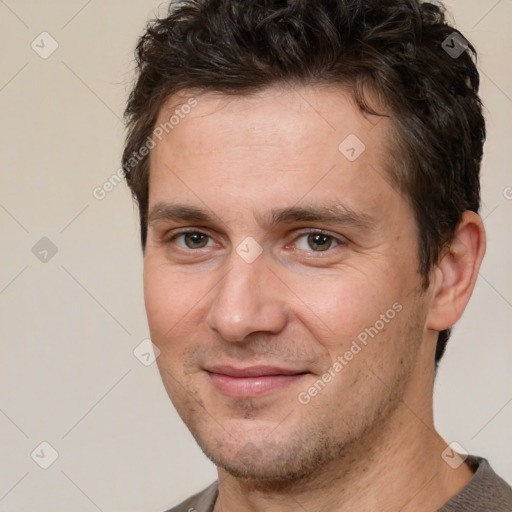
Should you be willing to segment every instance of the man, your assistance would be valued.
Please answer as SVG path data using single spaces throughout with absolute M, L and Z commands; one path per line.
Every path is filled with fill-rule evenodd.
M 218 481 L 172 511 L 416 511 L 512 511 L 512 489 L 495 474 L 485 459 L 456 453 L 435 430 L 432 411 L 433 381 L 451 329 L 462 314 L 473 290 L 485 249 L 485 232 L 479 215 L 479 171 L 485 134 L 473 47 L 445 21 L 441 6 L 412 0 L 294 0 L 186 0 L 172 5 L 167 18 L 152 22 L 138 44 L 138 77 L 126 110 L 129 130 L 123 158 L 127 179 L 140 208 L 146 306 L 152 340 L 159 351 L 158 366 L 170 399 L 206 455 L 218 466 Z

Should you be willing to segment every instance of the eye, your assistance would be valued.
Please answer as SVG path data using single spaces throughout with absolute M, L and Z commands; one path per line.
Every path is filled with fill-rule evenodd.
M 318 232 L 312 233 L 306 233 L 300 236 L 297 241 L 296 245 L 299 249 L 307 251 L 320 252 L 324 252 L 328 250 L 334 246 L 340 245 L 340 242 L 330 235 L 324 233 Z
M 172 237 L 171 240 L 175 241 L 178 246 L 185 249 L 200 249 L 209 246 L 214 245 L 214 243 L 209 236 L 203 233 L 199 232 L 183 232 Z M 177 241 L 180 239 L 181 243 Z

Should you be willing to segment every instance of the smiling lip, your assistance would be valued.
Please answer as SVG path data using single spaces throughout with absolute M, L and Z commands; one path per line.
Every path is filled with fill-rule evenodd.
M 269 366 L 263 366 L 243 368 L 237 368 L 229 366 L 213 366 L 206 369 L 213 385 L 224 394 L 235 397 L 243 397 L 247 398 L 263 396 L 293 383 L 300 379 L 309 372 Z

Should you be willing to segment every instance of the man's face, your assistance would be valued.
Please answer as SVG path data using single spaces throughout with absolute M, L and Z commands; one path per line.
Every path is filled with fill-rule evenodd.
M 144 262 L 145 300 L 152 340 L 161 352 L 157 361 L 165 387 L 181 417 L 207 455 L 219 466 L 236 475 L 265 480 L 287 480 L 308 474 L 389 424 L 404 397 L 410 407 L 423 407 L 430 390 L 418 395 L 419 383 L 432 368 L 426 364 L 421 342 L 430 335 L 425 326 L 430 293 L 421 293 L 415 223 L 409 204 L 386 180 L 386 138 L 391 126 L 386 118 L 366 118 L 341 89 L 308 87 L 298 90 L 273 88 L 249 97 L 230 97 L 209 93 L 197 97 L 197 104 L 151 151 L 148 236 Z M 161 111 L 156 126 L 169 120 L 178 102 L 173 97 Z

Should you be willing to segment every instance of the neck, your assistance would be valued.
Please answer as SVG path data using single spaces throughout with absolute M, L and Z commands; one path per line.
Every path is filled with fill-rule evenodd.
M 267 512 L 285 512 L 300 509 L 325 512 L 366 511 L 373 510 L 411 512 L 434 512 L 461 490 L 474 473 L 465 463 L 453 470 L 440 456 L 447 444 L 434 429 L 431 400 L 427 407 L 423 404 L 414 404 L 405 397 L 403 401 L 397 408 L 391 417 L 348 449 L 341 458 L 334 460 L 306 478 L 283 485 L 276 483 L 264 483 L 237 479 L 219 467 L 219 495 L 214 511 Z M 421 416 L 413 411 L 425 411 Z

